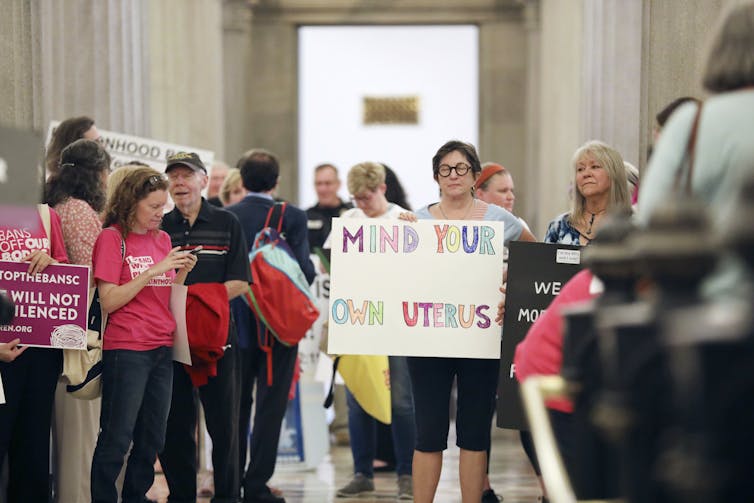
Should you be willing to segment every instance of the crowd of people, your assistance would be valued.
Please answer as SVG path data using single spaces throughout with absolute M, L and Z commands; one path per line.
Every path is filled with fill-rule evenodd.
M 212 440 L 213 502 L 285 502 L 285 495 L 268 484 L 275 471 L 281 425 L 297 370 L 297 346 L 264 343 L 263 325 L 241 297 L 251 281 L 248 254 L 276 199 L 281 167 L 275 154 L 259 148 L 244 153 L 233 168 L 217 162 L 208 169 L 196 153 L 180 152 L 169 156 L 163 173 L 139 162 L 110 171 L 111 160 L 90 117 L 63 120 L 54 132 L 45 160 L 48 177 L 36 229 L 6 227 L 35 239 L 6 242 L 34 274 L 57 262 L 88 266 L 101 310 L 109 315 L 103 337 L 102 399 L 81 400 L 69 395 L 62 372 L 65 354 L 58 349 L 23 346 L 21 338 L 0 344 L 0 372 L 6 401 L 0 407 L 0 466 L 7 461 L 7 477 L 0 485 L 0 502 L 44 502 L 54 496 L 59 503 L 147 501 L 158 457 L 174 502 L 196 501 L 198 401 L 202 405 L 207 430 Z M 608 214 L 635 211 L 636 222 L 646 224 L 655 206 L 680 184 L 707 204 L 716 223 L 731 218 L 729 205 L 736 188 L 754 165 L 754 5 L 735 8 L 718 30 L 705 67 L 703 85 L 713 95 L 703 102 L 690 98 L 677 99 L 657 115 L 657 139 L 639 192 L 638 173 L 613 146 L 592 140 L 576 148 L 569 167 L 572 176 L 571 209 L 553 219 L 543 236 L 543 242 L 588 247 Z M 397 498 L 425 503 L 435 498 L 453 415 L 459 456 L 460 493 L 464 503 L 499 501 L 487 478 L 500 360 L 443 357 L 389 356 L 392 420 L 387 436 L 394 458 Z M 327 162 L 313 169 L 317 204 L 305 211 L 288 204 L 281 230 L 309 284 L 317 273 L 309 254 L 328 248 L 333 217 L 416 220 L 476 220 L 505 222 L 503 242 L 537 240 L 525 221 L 514 213 L 515 192 L 511 170 L 495 162 L 482 164 L 474 145 L 453 139 L 443 144 L 431 158 L 432 178 L 438 187 L 439 200 L 412 212 L 395 173 L 382 163 L 360 162 L 346 172 L 348 201 L 341 199 L 339 170 Z M 600 294 L 588 272 L 577 274 L 533 327 L 516 352 L 517 377 L 559 373 L 562 357 L 562 306 Z M 347 425 L 354 477 L 336 495 L 348 498 L 373 493 L 379 427 L 346 386 L 340 420 Z M 173 361 L 174 333 L 180 318 L 185 317 L 189 343 L 211 348 L 212 358 L 193 368 Z M 550 402 L 552 424 L 566 463 L 576 447 L 569 443 L 571 405 L 566 401 Z M 727 259 L 709 289 L 719 295 L 735 296 L 740 286 L 740 264 Z M 522 432 L 521 440 L 537 475 L 540 471 L 529 434 Z M 171 298 L 184 296 L 188 308 L 178 312 Z M 165 213 L 169 195 L 176 206 Z M 456 387 L 455 412 L 449 409 Z

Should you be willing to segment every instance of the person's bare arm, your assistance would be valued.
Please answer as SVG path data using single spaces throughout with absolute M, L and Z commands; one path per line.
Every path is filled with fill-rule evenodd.
M 536 242 L 537 240 L 536 238 L 528 229 L 524 228 L 521 233 L 518 239 L 518 241 L 523 241 Z
M 248 283 L 244 281 L 240 280 L 230 280 L 225 282 L 224 282 L 228 295 L 229 301 L 247 291 Z
M 5 362 L 11 362 L 19 356 L 26 350 L 28 346 L 19 346 L 20 340 L 18 338 L 6 343 L 0 343 L 0 361 Z
M 495 320 L 498 325 L 502 325 L 505 309 L 506 294 L 507 278 L 507 269 L 506 267 L 503 280 L 503 284 L 499 289 L 503 296 L 502 300 L 499 302 L 498 307 L 497 314 Z M 517 241 L 522 241 L 535 242 L 537 241 L 536 237 L 526 228 L 523 228 L 521 233 Z
M 122 307 L 129 302 L 148 284 L 151 279 L 164 273 L 172 269 L 182 269 L 179 274 L 183 273 L 183 277 L 185 280 L 185 267 L 190 263 L 192 267 L 196 262 L 196 257 L 191 256 L 185 252 L 180 251 L 180 247 L 175 247 L 171 251 L 162 261 L 141 273 L 130 281 L 122 285 L 118 285 L 101 280 L 97 281 L 101 306 L 107 313 L 111 313 Z M 178 283 L 178 278 L 176 278 L 176 283 Z
M 496 316 L 495 321 L 498 325 L 502 326 L 505 311 L 506 291 L 506 285 L 502 285 L 499 289 L 503 296 L 502 300 L 499 302 Z

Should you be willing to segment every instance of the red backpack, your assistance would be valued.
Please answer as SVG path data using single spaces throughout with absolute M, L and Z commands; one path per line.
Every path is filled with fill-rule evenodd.
M 257 318 L 259 345 L 267 354 L 268 385 L 272 380 L 272 345 L 274 341 L 269 337 L 270 333 L 281 343 L 287 346 L 294 346 L 302 339 L 319 315 L 305 276 L 282 232 L 282 224 L 286 203 L 278 203 L 270 208 L 263 229 L 257 233 L 249 255 L 252 283 L 243 297 Z M 270 224 L 278 209 L 277 224 Z

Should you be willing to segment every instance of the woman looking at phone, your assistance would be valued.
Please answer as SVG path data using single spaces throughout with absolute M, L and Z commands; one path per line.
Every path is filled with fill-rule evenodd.
M 171 238 L 160 229 L 164 207 L 167 202 L 167 182 L 163 175 L 151 168 L 139 167 L 127 174 L 115 191 L 105 210 L 104 228 L 97 239 L 93 254 L 93 266 L 102 308 L 110 315 L 103 339 L 103 386 L 100 431 L 93 459 L 91 478 L 92 502 L 118 502 L 118 496 L 115 482 L 130 446 L 133 442 L 126 470 L 122 496 L 123 501 L 146 501 L 146 493 L 153 483 L 154 475 L 153 465 L 157 454 L 163 447 L 172 387 L 172 357 L 173 335 L 176 325 L 170 309 L 171 285 L 184 283 L 186 277 L 196 263 L 196 257 L 179 247 L 171 248 Z

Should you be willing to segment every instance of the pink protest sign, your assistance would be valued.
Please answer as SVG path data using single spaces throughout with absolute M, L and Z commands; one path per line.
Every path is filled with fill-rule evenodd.
M 0 343 L 20 338 L 22 344 L 32 346 L 77 349 L 86 349 L 88 306 L 89 267 L 83 266 L 56 264 L 48 266 L 42 273 L 31 275 L 27 273 L 30 264 L 16 262 L 0 261 L 0 293 L 11 299 L 15 305 L 15 318 L 10 325 L 0 325 Z

